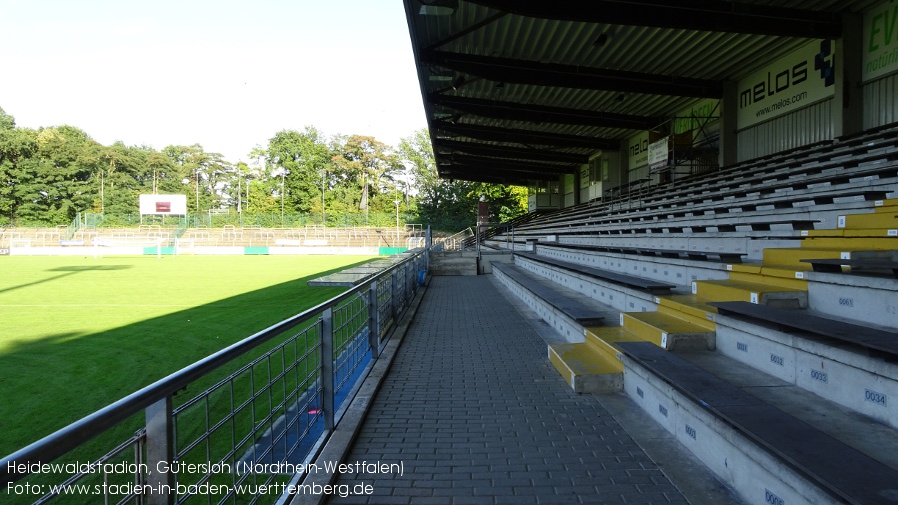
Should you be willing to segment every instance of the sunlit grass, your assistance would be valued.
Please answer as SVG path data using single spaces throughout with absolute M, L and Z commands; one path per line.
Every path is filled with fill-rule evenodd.
M 370 259 L 365 256 L 202 256 L 154 257 L 0 257 L 0 406 L 0 454 L 8 454 L 136 390 L 253 333 L 339 294 L 343 288 L 308 287 L 306 281 L 320 274 Z

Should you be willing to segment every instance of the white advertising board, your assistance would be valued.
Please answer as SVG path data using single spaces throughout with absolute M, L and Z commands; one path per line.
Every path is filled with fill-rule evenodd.
M 187 197 L 183 194 L 168 195 L 154 194 L 141 194 L 139 197 L 139 211 L 141 215 L 187 215 Z
M 669 161 L 669 137 L 664 137 L 653 143 L 649 144 L 647 159 L 650 170 L 656 170 L 667 166 Z
M 738 91 L 737 128 L 741 129 L 800 109 L 833 96 L 836 72 L 834 58 L 835 42 L 830 40 L 812 42 L 743 79 L 738 82 Z
M 893 0 L 883 3 L 864 14 L 863 41 L 863 61 L 862 80 L 867 81 L 898 71 L 898 1 Z

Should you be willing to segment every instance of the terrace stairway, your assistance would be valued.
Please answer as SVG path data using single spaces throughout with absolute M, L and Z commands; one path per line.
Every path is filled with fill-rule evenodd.
M 692 295 L 679 294 L 655 296 L 656 312 L 621 312 L 619 326 L 585 327 L 583 342 L 548 345 L 549 360 L 576 391 L 600 391 L 619 390 L 623 383 L 620 342 L 646 341 L 668 350 L 716 349 L 714 315 L 718 311 L 707 302 L 741 301 L 787 309 L 808 309 L 808 285 L 805 274 L 813 268 L 805 259 L 831 259 L 874 258 L 895 261 L 898 255 L 895 238 L 898 234 L 898 199 L 875 201 L 873 213 L 843 216 L 839 221 L 840 228 L 833 230 L 810 230 L 800 232 L 804 240 L 799 248 L 772 248 L 763 250 L 763 259 L 760 264 L 727 264 L 728 279 L 692 281 Z

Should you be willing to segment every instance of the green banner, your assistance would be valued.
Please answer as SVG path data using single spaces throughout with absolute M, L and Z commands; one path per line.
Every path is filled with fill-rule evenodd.
M 865 13 L 863 34 L 864 38 L 862 79 L 865 81 L 870 80 L 898 71 L 898 2 L 889 0 Z

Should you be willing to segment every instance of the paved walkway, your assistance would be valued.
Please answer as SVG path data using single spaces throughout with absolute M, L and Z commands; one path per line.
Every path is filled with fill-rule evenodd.
M 368 496 L 332 497 L 330 504 L 535 504 L 616 503 L 687 504 L 685 499 L 593 395 L 575 395 L 546 360 L 546 344 L 518 311 L 502 295 L 488 277 L 432 277 L 423 301 L 346 462 L 400 464 L 402 472 L 343 474 L 337 484 L 370 484 L 374 493 Z

